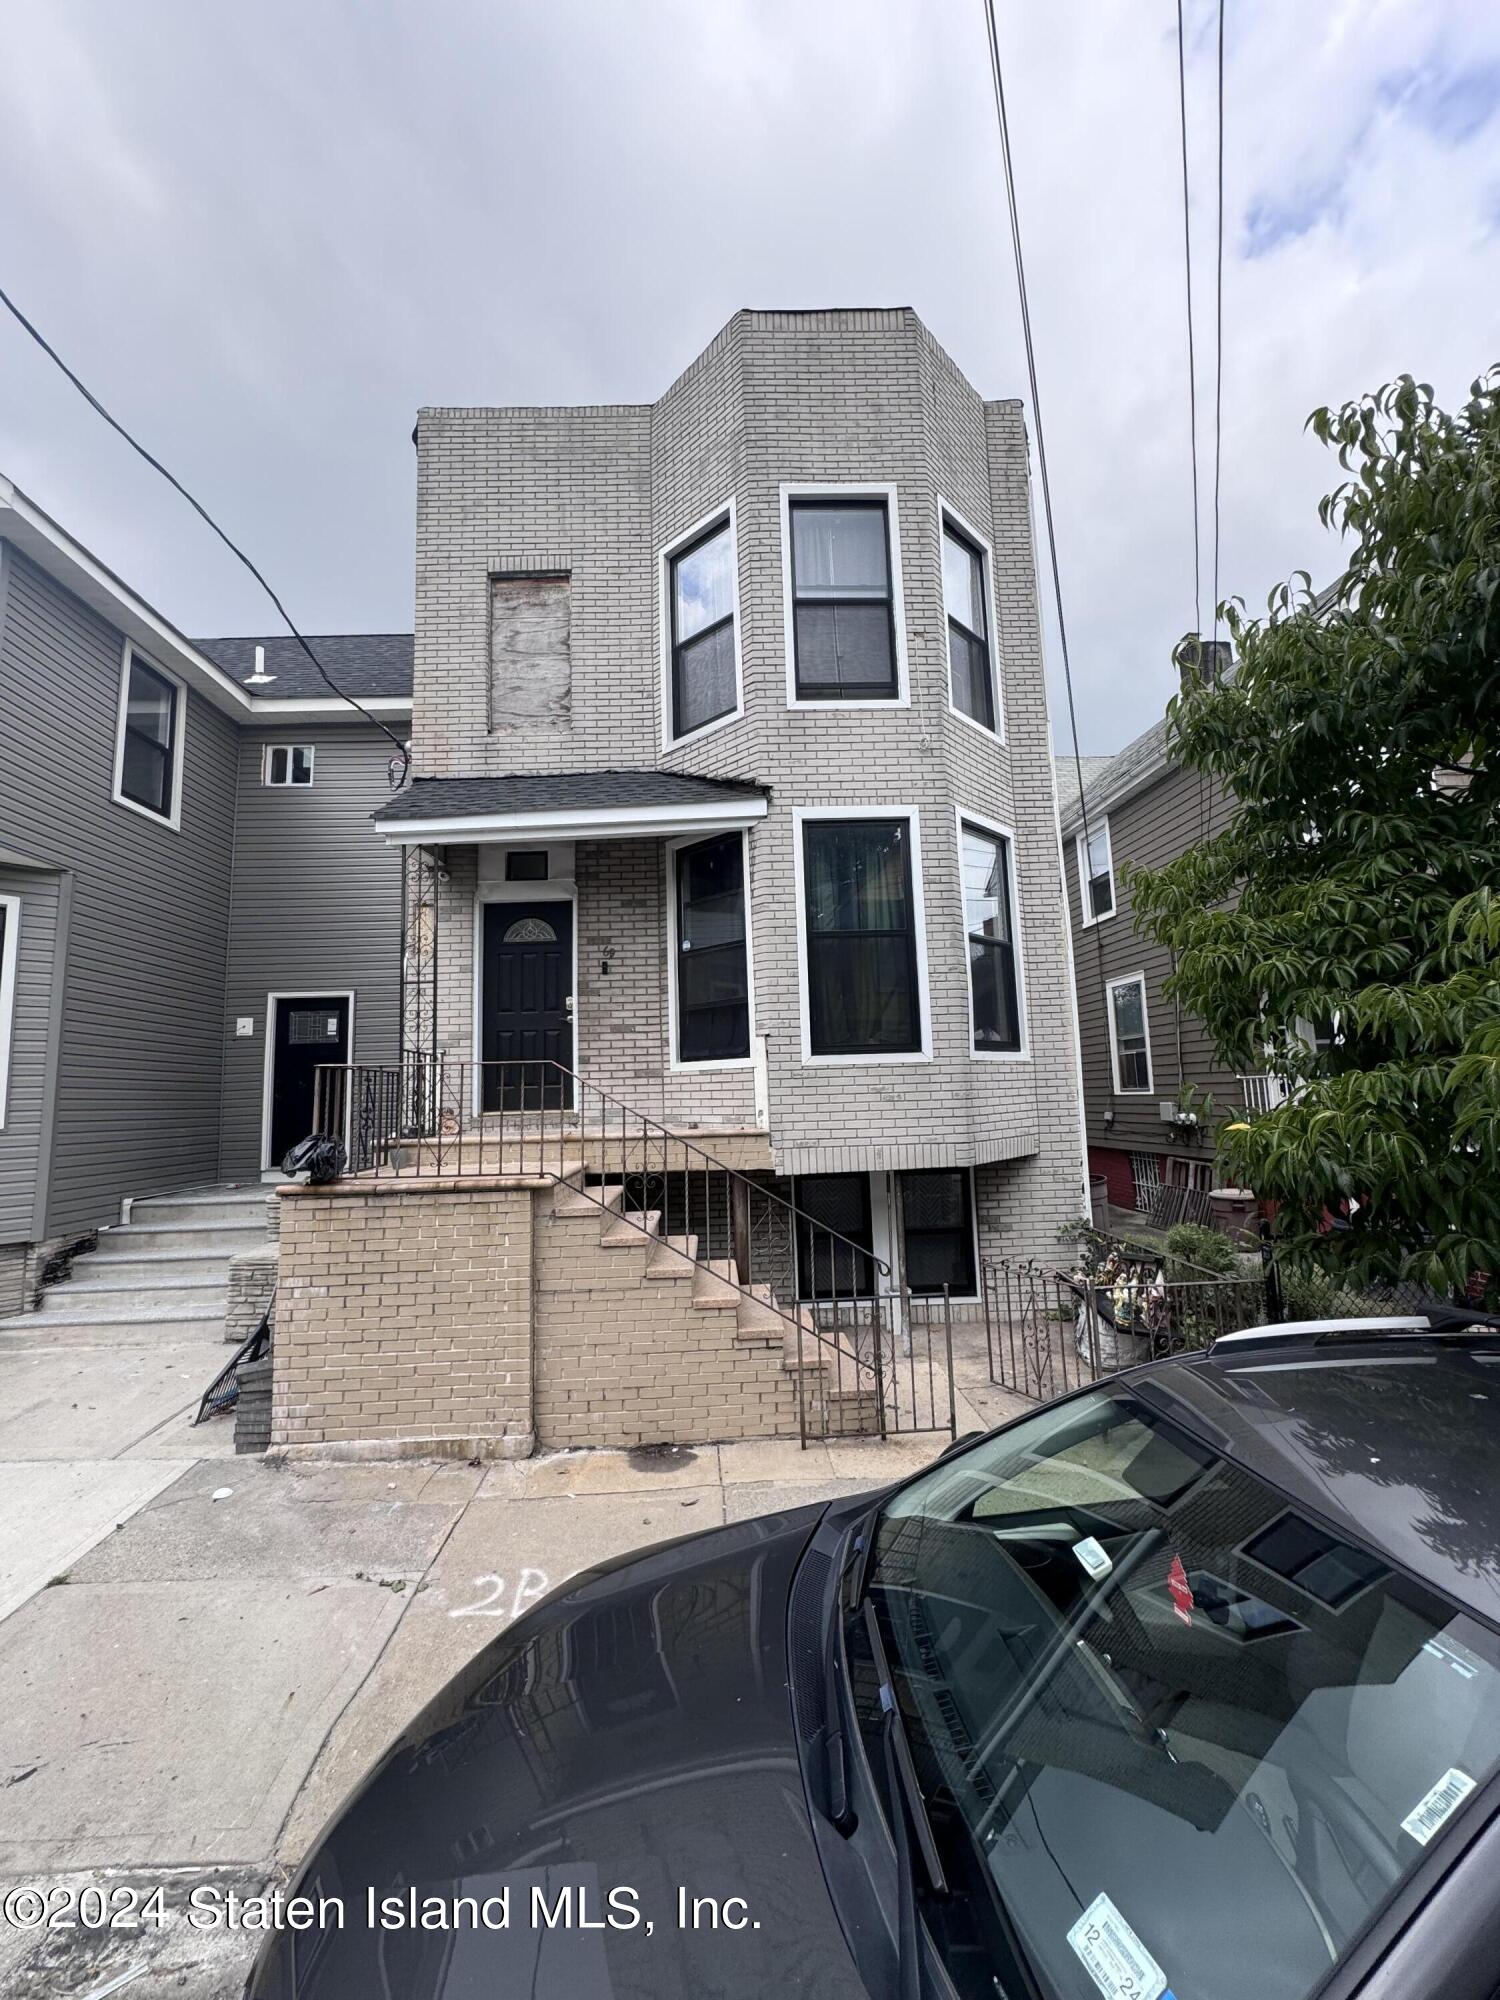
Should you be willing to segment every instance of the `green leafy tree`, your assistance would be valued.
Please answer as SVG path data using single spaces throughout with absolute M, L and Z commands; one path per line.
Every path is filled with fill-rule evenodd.
M 1306 1079 L 1277 1110 L 1226 1124 L 1219 1145 L 1229 1175 L 1279 1203 L 1278 1230 L 1296 1253 L 1358 1282 L 1414 1280 L 1442 1294 L 1500 1291 L 1500 672 L 1500 368 L 1473 384 L 1468 403 L 1448 414 L 1409 376 L 1339 411 L 1318 410 L 1308 422 L 1351 476 L 1321 503 L 1320 516 L 1349 540 L 1348 568 L 1333 592 L 1314 601 L 1305 572 L 1271 594 L 1264 618 L 1226 607 L 1239 664 L 1232 678 L 1176 697 L 1170 723 L 1180 758 L 1221 781 L 1237 804 L 1221 833 L 1130 882 L 1139 924 L 1177 955 L 1170 991 L 1205 1022 L 1226 1065 Z M 1352 1203 L 1349 1228 L 1328 1232 L 1325 1217 Z M 1313 1050 L 1297 1022 L 1335 1030 Z

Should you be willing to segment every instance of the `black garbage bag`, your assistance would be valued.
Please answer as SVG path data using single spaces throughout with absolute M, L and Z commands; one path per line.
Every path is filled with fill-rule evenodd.
M 345 1146 L 340 1140 L 321 1134 L 312 1134 L 291 1148 L 281 1160 L 281 1171 L 289 1177 L 306 1172 L 311 1185 L 324 1185 L 342 1177 L 347 1158 Z

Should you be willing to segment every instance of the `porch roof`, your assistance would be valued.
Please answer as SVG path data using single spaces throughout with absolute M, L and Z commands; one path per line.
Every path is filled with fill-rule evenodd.
M 502 844 L 531 840 L 643 837 L 744 828 L 767 814 L 767 794 L 764 786 L 655 769 L 631 769 L 478 777 L 418 778 L 371 815 L 390 844 Z

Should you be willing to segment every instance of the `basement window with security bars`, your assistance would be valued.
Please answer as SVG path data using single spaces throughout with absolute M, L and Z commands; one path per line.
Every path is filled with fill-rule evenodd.
M 945 1288 L 952 1299 L 968 1299 L 978 1296 L 972 1176 L 968 1168 L 903 1171 L 896 1176 L 901 1210 L 906 1286 L 914 1297 L 941 1295 Z
M 899 695 L 888 509 L 883 498 L 835 499 L 795 499 L 789 503 L 796 698 L 801 701 L 894 701 Z
M 797 1177 L 792 1188 L 796 1211 L 796 1271 L 798 1300 L 803 1303 L 865 1297 L 874 1293 L 875 1275 L 870 1177 L 866 1172 Z

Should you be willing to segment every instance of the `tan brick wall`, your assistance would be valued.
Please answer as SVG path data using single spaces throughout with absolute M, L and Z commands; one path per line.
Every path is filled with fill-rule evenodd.
M 467 1446 L 488 1455 L 522 1455 L 531 1445 L 532 1187 L 439 1184 L 375 1194 L 346 1183 L 332 1189 L 299 1190 L 282 1200 L 272 1419 L 272 1444 L 300 1446 L 375 1441 Z
M 536 1421 L 540 1444 L 628 1447 L 660 1442 L 687 1444 L 798 1434 L 798 1416 L 793 1377 L 783 1368 L 781 1339 L 749 1342 L 736 1339 L 736 1312 L 699 1309 L 692 1304 L 692 1279 L 647 1279 L 648 1241 L 608 1250 L 600 1244 L 601 1217 L 557 1215 L 539 1198 L 536 1232 Z

